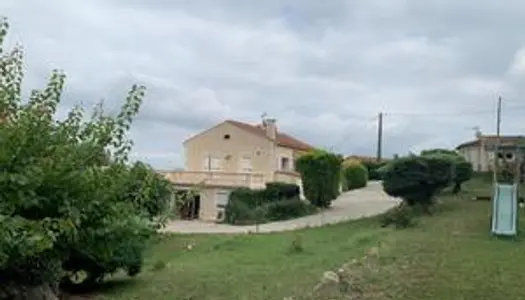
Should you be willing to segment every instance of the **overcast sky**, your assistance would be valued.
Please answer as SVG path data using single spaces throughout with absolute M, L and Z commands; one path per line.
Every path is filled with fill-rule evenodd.
M 384 154 L 405 153 L 431 147 L 452 147 L 473 137 L 472 127 L 479 126 L 484 133 L 495 132 L 494 110 L 497 94 L 504 97 L 502 132 L 510 134 L 525 134 L 525 1 L 499 0 L 361 0 L 115 0 L 0 0 L 0 14 L 8 18 L 11 25 L 9 43 L 20 42 L 26 50 L 26 89 L 42 86 L 53 67 L 63 69 L 69 77 L 61 111 L 65 111 L 80 100 L 89 106 L 103 98 L 111 110 L 119 107 L 132 83 L 144 83 L 148 89 L 145 102 L 132 130 L 135 156 L 163 169 L 181 167 L 183 162 L 181 142 L 187 137 L 228 118 L 249 122 L 259 122 L 263 111 L 276 118 L 280 129 L 319 147 L 331 147 L 343 154 L 375 155 L 377 114 L 384 111 Z

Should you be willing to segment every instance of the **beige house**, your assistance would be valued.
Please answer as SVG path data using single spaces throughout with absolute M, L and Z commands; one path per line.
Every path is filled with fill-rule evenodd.
M 302 188 L 300 177 L 295 170 L 294 161 L 301 154 L 314 148 L 310 145 L 278 130 L 275 119 L 264 119 L 262 124 L 254 125 L 232 120 L 228 120 L 192 136 L 183 143 L 185 154 L 185 169 L 181 171 L 163 172 L 167 178 L 180 188 L 194 188 L 198 194 L 193 212 L 200 220 L 213 221 L 220 220 L 223 216 L 224 208 L 227 203 L 229 194 L 232 189 L 240 187 L 246 187 L 254 189 L 264 188 L 267 182 L 277 181 L 298 184 Z
M 483 135 L 478 133 L 475 139 L 461 144 L 456 147 L 457 151 L 464 156 L 466 160 L 472 163 L 474 171 L 479 172 L 484 172 L 491 171 L 494 160 L 495 152 L 493 148 L 497 142 L 497 135 Z M 500 136 L 500 145 L 505 146 L 514 146 L 524 142 L 525 140 L 525 136 Z M 500 159 L 513 160 L 514 153 L 509 152 L 507 153 L 500 153 Z

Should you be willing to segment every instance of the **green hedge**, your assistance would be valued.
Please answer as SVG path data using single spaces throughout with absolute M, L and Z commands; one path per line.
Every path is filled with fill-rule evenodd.
M 281 199 L 290 199 L 295 197 L 299 197 L 300 193 L 300 189 L 298 185 L 280 182 L 270 182 L 266 184 L 266 197 L 270 199 L 280 200 Z
M 379 170 L 388 163 L 384 162 L 379 162 L 367 161 L 362 163 L 365 167 L 367 169 L 368 177 L 369 180 L 381 180 L 381 174 Z
M 307 199 L 315 206 L 325 208 L 330 206 L 332 200 L 334 200 L 339 194 L 339 188 L 341 180 L 341 171 L 343 159 L 342 156 L 321 150 L 316 150 L 300 156 L 296 162 L 296 166 L 301 175 L 304 194 Z
M 285 220 L 299 217 L 311 214 L 316 211 L 316 208 L 312 205 L 308 203 L 297 198 L 294 198 L 270 203 L 266 205 L 264 211 L 266 215 L 266 220 L 273 221 Z
M 361 188 L 367 186 L 368 176 L 368 172 L 366 168 L 361 164 L 352 164 L 352 165 L 345 167 L 343 171 L 343 179 L 344 183 L 343 185 L 345 190 L 351 190 Z
M 299 200 L 299 188 L 297 185 L 278 182 L 271 182 L 266 185 L 267 189 L 253 190 L 246 188 L 240 188 L 233 190 L 230 194 L 228 203 L 225 209 L 225 222 L 231 224 L 239 225 L 252 224 L 259 222 L 283 220 L 294 218 L 309 214 L 314 210 L 307 202 Z

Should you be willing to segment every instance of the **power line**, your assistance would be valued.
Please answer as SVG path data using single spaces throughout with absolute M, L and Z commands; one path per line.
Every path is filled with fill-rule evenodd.
M 496 114 L 495 108 L 490 110 L 473 110 L 467 111 L 445 112 L 417 112 L 419 113 L 411 112 L 388 112 L 383 115 L 390 116 L 405 116 L 409 117 L 413 116 L 415 117 L 422 116 L 420 117 L 442 116 L 462 116 L 479 115 Z M 504 108 L 508 109 L 512 109 L 513 111 L 518 110 L 525 110 L 525 106 L 521 105 L 519 106 L 509 106 Z
M 359 115 L 351 114 L 343 116 L 352 119 L 364 121 L 376 121 L 381 120 L 378 126 L 383 127 L 383 121 L 384 117 L 430 117 L 459 116 L 493 115 L 496 114 L 496 108 L 488 110 L 475 110 L 443 112 L 389 112 L 381 113 L 380 116 L 373 116 Z M 348 141 L 348 140 L 355 132 L 349 129 L 348 134 L 344 134 L 341 139 L 337 143 L 333 144 L 330 148 L 332 150 L 337 147 Z M 525 105 L 517 105 L 513 106 L 509 105 L 510 106 L 503 106 L 504 110 L 520 111 L 525 110 Z M 381 129 L 381 135 L 378 139 L 378 147 L 382 146 L 382 128 Z

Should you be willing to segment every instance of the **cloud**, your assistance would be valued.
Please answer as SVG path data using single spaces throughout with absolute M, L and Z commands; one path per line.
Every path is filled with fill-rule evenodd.
M 377 141 L 377 114 L 384 111 L 384 154 L 389 155 L 430 147 L 451 147 L 473 136 L 472 127 L 479 126 L 483 132 L 494 132 L 494 106 L 497 96 L 504 95 L 504 107 L 502 129 L 504 133 L 524 133 L 525 125 L 520 120 L 524 113 L 525 43 L 521 30 L 525 24 L 525 5 L 515 1 L 488 1 L 348 0 L 319 1 L 315 0 L 233 0 L 157 1 L 119 0 L 65 1 L 5 0 L 0 2 L 0 10 L 11 22 L 9 45 L 20 41 L 26 50 L 26 89 L 42 86 L 53 67 L 66 70 L 68 77 L 61 113 L 80 101 L 89 106 L 103 99 L 110 111 L 117 110 L 133 82 L 145 84 L 148 89 L 143 107 L 132 129 L 132 135 L 135 141 L 134 156 L 163 169 L 182 166 L 184 159 L 181 143 L 185 138 L 226 118 L 257 122 L 264 111 L 277 118 L 279 128 L 311 143 L 347 154 L 374 154 Z

